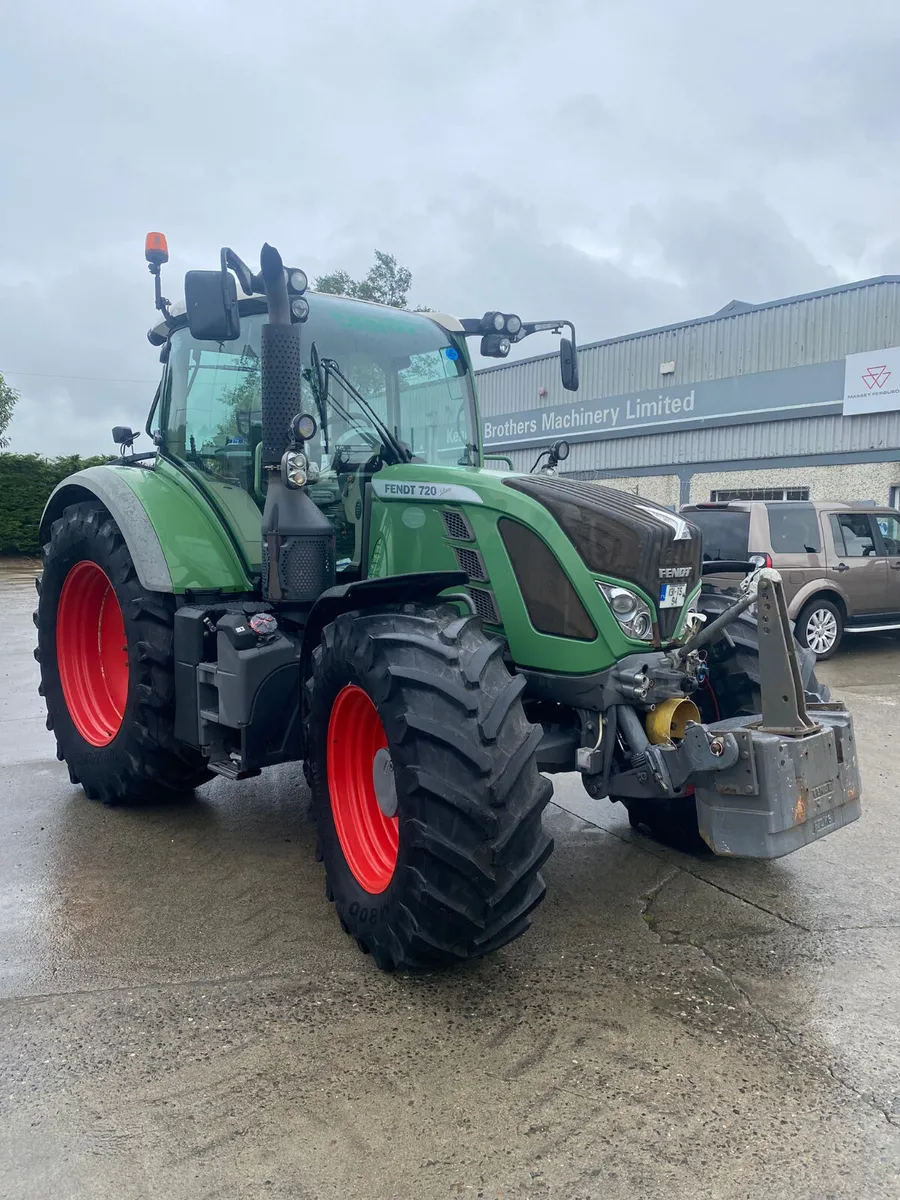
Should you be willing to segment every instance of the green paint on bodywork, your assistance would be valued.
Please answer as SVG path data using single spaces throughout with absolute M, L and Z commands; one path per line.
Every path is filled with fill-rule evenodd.
M 441 516 L 441 509 L 462 511 L 471 525 L 489 580 L 485 587 L 493 592 L 512 657 L 518 666 L 567 674 L 587 674 L 609 668 L 624 656 L 650 648 L 647 643 L 625 637 L 596 585 L 597 575 L 589 570 L 549 511 L 532 498 L 504 485 L 510 474 L 476 468 L 407 464 L 382 469 L 375 478 L 380 484 L 418 482 L 434 485 L 438 494 L 443 486 L 469 488 L 482 503 L 462 499 L 420 496 L 383 499 L 372 495 L 370 575 L 385 576 L 407 572 L 460 569 L 453 547 L 473 547 L 473 543 L 449 539 Z M 502 516 L 516 519 L 540 536 L 560 563 L 598 631 L 594 641 L 575 640 L 538 632 L 531 623 L 496 523 Z M 401 517 L 408 507 L 421 508 L 426 522 L 419 528 L 409 529 Z M 642 595 L 655 613 L 655 600 L 628 584 Z
M 226 526 L 212 505 L 190 478 L 161 457 L 152 470 L 112 466 L 101 469 L 115 471 L 139 499 L 159 539 L 171 577 L 172 591 L 177 594 L 190 590 L 202 591 L 218 589 L 224 593 L 247 592 L 253 589 L 249 566 L 229 532 L 230 524 Z M 256 534 L 259 541 L 259 515 L 257 510 Z

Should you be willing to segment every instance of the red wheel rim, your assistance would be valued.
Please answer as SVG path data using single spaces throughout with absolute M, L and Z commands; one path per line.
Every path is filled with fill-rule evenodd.
M 374 894 L 382 893 L 391 881 L 398 857 L 399 825 L 397 816 L 389 817 L 382 812 L 377 800 L 373 776 L 373 765 L 377 751 L 387 748 L 387 738 L 376 708 L 366 692 L 356 685 L 347 685 L 338 693 L 330 715 L 327 737 L 327 771 L 332 814 L 341 849 L 355 879 L 365 891 Z
M 69 715 L 82 738 L 93 746 L 106 746 L 113 740 L 121 727 L 127 699 L 129 674 L 126 636 L 121 608 L 110 580 L 102 569 L 93 562 L 81 561 L 70 570 L 64 582 L 58 605 L 56 636 L 57 663 L 63 692 Z

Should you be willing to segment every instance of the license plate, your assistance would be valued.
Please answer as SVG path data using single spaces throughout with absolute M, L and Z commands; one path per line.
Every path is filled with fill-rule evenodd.
M 660 608 L 669 608 L 680 607 L 685 603 L 687 592 L 687 583 L 676 583 L 674 584 L 662 584 L 660 588 Z

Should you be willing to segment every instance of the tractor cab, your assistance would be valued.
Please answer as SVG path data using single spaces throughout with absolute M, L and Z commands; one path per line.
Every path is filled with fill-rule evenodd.
M 460 323 L 330 295 L 308 294 L 309 313 L 303 325 L 301 390 L 296 411 L 315 415 L 317 429 L 304 448 L 309 463 L 307 494 L 333 524 L 338 578 L 359 577 L 366 483 L 390 455 L 380 424 L 408 449 L 410 462 L 447 466 L 479 464 L 480 452 L 470 363 Z M 247 551 L 259 555 L 259 510 L 264 505 L 268 478 L 262 467 L 262 420 L 260 368 L 262 328 L 267 319 L 265 300 L 250 298 L 239 301 L 240 335 L 231 341 L 201 340 L 192 335 L 186 316 L 176 316 L 170 330 L 156 436 L 162 452 L 174 459 L 248 528 Z M 348 389 L 332 378 L 324 388 L 314 367 L 314 358 L 333 362 L 352 387 Z M 353 388 L 363 396 L 379 420 L 375 421 L 353 394 Z

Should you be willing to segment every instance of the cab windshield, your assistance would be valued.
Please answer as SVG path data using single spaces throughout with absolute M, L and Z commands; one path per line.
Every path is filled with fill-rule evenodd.
M 378 454 L 383 440 L 356 399 L 333 377 L 330 382 L 324 424 L 313 392 L 309 353 L 314 342 L 321 359 L 333 359 L 342 374 L 358 389 L 395 437 L 408 446 L 415 461 L 446 465 L 476 461 L 477 450 L 471 382 L 464 350 L 444 330 L 425 316 L 312 293 L 309 318 L 302 327 L 304 381 L 296 410 L 313 414 L 321 428 L 307 451 L 323 472 L 365 464 Z M 165 450 L 205 474 L 242 488 L 262 500 L 258 449 L 261 438 L 260 379 L 259 374 L 261 331 L 266 315 L 260 311 L 242 317 L 240 338 L 227 344 L 195 341 L 186 327 L 173 333 L 166 379 Z M 260 302 L 249 301 L 243 307 L 263 307 Z

